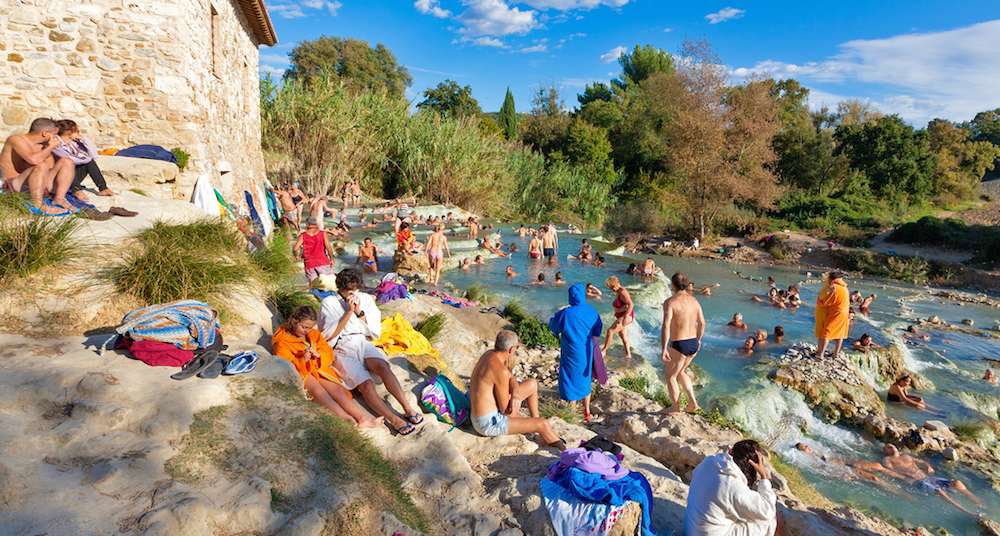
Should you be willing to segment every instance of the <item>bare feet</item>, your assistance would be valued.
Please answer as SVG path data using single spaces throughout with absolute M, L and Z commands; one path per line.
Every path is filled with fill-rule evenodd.
M 699 412 L 701 409 L 699 405 L 695 404 L 688 404 L 685 410 L 687 413 L 691 413 L 691 414 Z
M 77 210 L 68 201 L 65 197 L 59 198 L 54 197 L 52 201 L 53 207 L 57 207 L 62 209 L 66 211 L 75 212 Z
M 681 410 L 675 406 L 670 406 L 672 407 L 665 409 L 664 413 L 668 415 L 673 415 L 680 414 Z
M 45 203 L 41 203 L 34 206 L 44 214 L 57 215 L 64 214 L 66 211 L 57 207 L 46 205 Z
M 72 194 L 79 200 L 84 202 L 88 202 L 89 201 L 89 197 L 84 190 L 78 190 Z
M 381 426 L 384 422 L 384 418 L 380 416 L 381 417 L 367 419 L 358 423 L 357 426 L 359 428 L 373 428 Z
M 104 189 L 99 191 L 97 195 L 102 196 L 112 196 L 116 195 L 115 192 L 110 189 Z

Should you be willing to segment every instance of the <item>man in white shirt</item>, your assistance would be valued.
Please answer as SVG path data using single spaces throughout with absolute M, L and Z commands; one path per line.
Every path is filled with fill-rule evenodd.
M 322 299 L 319 324 L 324 336 L 334 350 L 335 366 L 341 374 L 345 387 L 359 392 L 367 405 L 376 413 L 381 416 L 401 435 L 409 435 L 423 420 L 422 413 L 414 409 L 390 367 L 384 353 L 370 342 L 381 335 L 381 314 L 372 296 L 360 291 L 362 284 L 361 274 L 356 269 L 346 268 L 336 275 L 337 293 Z M 375 388 L 373 375 L 379 377 L 389 392 L 401 405 L 404 411 L 404 419 L 397 415 L 379 395 Z

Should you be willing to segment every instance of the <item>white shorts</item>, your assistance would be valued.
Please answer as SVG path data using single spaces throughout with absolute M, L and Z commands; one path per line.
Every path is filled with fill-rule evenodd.
M 341 338 L 334 349 L 334 354 L 338 369 L 343 372 L 343 382 L 345 387 L 350 390 L 373 378 L 365 366 L 365 359 L 374 358 L 387 361 L 387 357 L 382 351 L 361 335 L 350 335 Z

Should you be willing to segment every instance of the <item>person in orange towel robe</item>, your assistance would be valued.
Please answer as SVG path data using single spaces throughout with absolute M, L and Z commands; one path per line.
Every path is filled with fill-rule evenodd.
M 312 399 L 338 416 L 359 427 L 376 427 L 382 423 L 383 417 L 376 418 L 356 402 L 349 391 L 343 387 L 340 375 L 335 367 L 333 351 L 320 331 L 316 328 L 318 317 L 316 310 L 310 306 L 302 306 L 293 311 L 285 323 L 276 330 L 272 337 L 273 354 L 290 362 L 303 380 L 306 391 L 311 395 Z
M 850 299 L 846 281 L 843 273 L 834 271 L 826 275 L 824 282 L 816 301 L 816 312 L 815 333 L 818 340 L 817 357 L 822 357 L 830 340 L 835 341 L 834 355 L 838 355 L 841 351 L 844 339 L 848 338 L 850 315 Z

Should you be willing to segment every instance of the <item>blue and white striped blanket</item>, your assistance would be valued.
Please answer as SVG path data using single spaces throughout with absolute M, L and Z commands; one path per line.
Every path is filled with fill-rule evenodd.
M 215 342 L 216 332 L 221 328 L 215 311 L 205 303 L 192 300 L 183 300 L 164 304 L 153 305 L 134 310 L 125 316 L 116 331 L 120 335 L 128 335 L 134 340 L 150 340 L 173 344 L 179 349 L 194 350 L 209 347 Z

